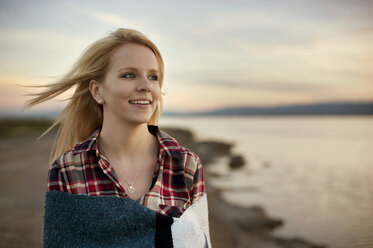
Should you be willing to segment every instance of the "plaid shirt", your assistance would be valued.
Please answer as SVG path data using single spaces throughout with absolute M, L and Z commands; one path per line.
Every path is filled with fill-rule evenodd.
M 188 207 L 204 194 L 204 184 L 202 164 L 198 156 L 189 150 L 179 145 L 177 141 L 161 130 L 156 126 L 148 126 L 149 131 L 158 138 L 159 146 L 157 164 L 150 191 L 140 198 L 137 202 L 155 211 L 169 216 L 176 217 L 180 216 L 184 211 Z M 118 178 L 107 160 L 100 156 L 98 149 L 98 144 L 97 140 L 100 130 L 98 128 L 89 138 L 82 142 L 77 144 L 72 150 L 67 151 L 58 158 L 52 165 L 49 171 L 48 180 L 48 191 L 59 191 L 68 192 L 74 194 L 85 194 L 95 196 L 114 196 L 126 198 L 127 194 L 119 183 Z

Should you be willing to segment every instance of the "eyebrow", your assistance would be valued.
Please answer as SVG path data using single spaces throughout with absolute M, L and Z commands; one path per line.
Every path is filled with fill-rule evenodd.
M 125 68 L 121 68 L 117 71 L 119 72 L 123 72 L 121 71 L 127 70 L 138 71 L 138 69 L 134 67 L 123 67 Z M 158 70 L 156 69 L 150 69 L 149 72 L 156 73 L 158 73 Z

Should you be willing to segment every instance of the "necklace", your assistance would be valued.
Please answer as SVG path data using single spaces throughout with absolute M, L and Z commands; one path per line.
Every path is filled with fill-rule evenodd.
M 139 167 L 142 165 L 146 155 L 148 153 L 150 140 L 148 137 L 147 143 L 146 150 L 144 154 L 140 164 L 137 167 L 136 165 L 136 170 L 135 175 L 131 183 L 121 174 L 119 168 L 110 157 L 108 153 L 105 150 L 101 142 L 99 142 L 99 146 L 100 146 L 104 154 L 117 172 L 118 172 L 118 177 L 119 177 L 125 181 L 128 186 L 127 191 L 129 194 L 133 194 L 136 190 L 136 189 L 134 186 L 135 181 L 137 177 Z

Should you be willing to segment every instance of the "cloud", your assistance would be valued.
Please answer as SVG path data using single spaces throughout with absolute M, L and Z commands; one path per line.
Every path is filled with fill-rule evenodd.
M 71 33 L 60 31 L 56 32 L 56 31 L 41 29 L 33 29 L 11 28 L 2 28 L 0 31 L 0 49 L 6 49 L 7 47 L 16 46 L 20 48 L 27 47 L 35 49 L 35 48 L 43 50 L 66 52 L 68 50 L 75 47 L 83 47 L 87 44 L 87 40 L 84 39 Z M 69 44 L 69 49 L 66 48 L 66 44 Z
M 111 13 L 104 12 L 100 11 L 95 11 L 82 8 L 75 5 L 74 6 L 73 10 L 80 14 L 80 15 L 84 15 L 89 17 L 99 22 L 106 24 L 118 26 L 134 26 L 136 25 L 132 24 L 126 19 L 122 16 Z
M 81 16 L 86 16 L 100 23 L 112 26 L 120 27 L 137 28 L 141 27 L 141 26 L 140 22 L 136 21 L 132 21 L 122 16 L 124 15 L 119 15 L 111 12 L 107 12 L 98 10 L 93 10 L 86 8 L 84 8 L 76 4 L 71 4 L 71 7 L 72 11 Z
M 361 27 L 350 30 L 351 35 L 352 34 L 363 35 L 372 35 L 373 33 L 373 26 L 364 26 L 366 27 Z
M 315 93 L 329 88 L 325 85 L 319 84 L 307 84 L 299 82 L 299 83 L 272 82 L 264 82 L 242 81 L 220 80 L 215 81 L 203 81 L 204 84 L 212 85 L 222 87 L 235 88 L 239 88 L 243 90 L 255 89 L 258 90 L 276 91 L 297 92 L 304 92 Z
M 148 18 L 145 12 L 141 15 L 136 15 L 136 17 L 129 15 L 124 16 L 124 14 L 119 15 L 112 12 L 92 10 L 74 4 L 70 6 L 74 12 L 80 15 L 86 16 L 90 18 L 99 23 L 113 27 L 118 28 L 122 27 L 127 28 L 138 30 L 148 36 L 149 38 L 158 42 L 171 43 L 176 43 L 177 40 L 164 32 L 159 32 L 159 29 L 155 29 L 151 28 L 149 24 L 155 21 Z
M 91 13 L 91 16 L 95 19 L 104 23 L 116 25 L 121 26 L 119 25 L 127 24 L 128 26 L 129 21 L 122 17 L 114 14 L 96 11 Z

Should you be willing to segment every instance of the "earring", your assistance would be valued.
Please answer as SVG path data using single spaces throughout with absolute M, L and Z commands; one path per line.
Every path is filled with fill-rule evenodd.
M 100 99 L 98 101 L 99 104 L 102 104 L 103 101 Z

